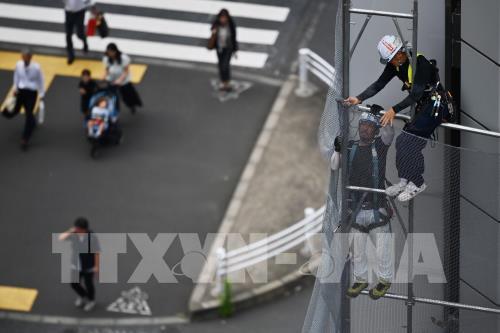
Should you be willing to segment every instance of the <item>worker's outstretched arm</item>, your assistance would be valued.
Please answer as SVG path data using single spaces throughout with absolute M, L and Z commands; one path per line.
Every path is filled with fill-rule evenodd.
M 378 79 L 360 94 L 357 97 L 361 102 L 375 95 L 383 89 L 396 75 L 396 72 L 393 65 L 388 64 Z

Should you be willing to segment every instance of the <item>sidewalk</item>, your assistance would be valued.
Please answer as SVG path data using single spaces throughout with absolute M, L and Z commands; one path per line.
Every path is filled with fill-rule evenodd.
M 254 233 L 263 233 L 269 236 L 298 222 L 304 218 L 304 208 L 311 207 L 317 209 L 323 206 L 327 184 L 327 165 L 320 155 L 316 135 L 321 115 L 323 111 L 326 92 L 321 90 L 309 98 L 298 98 L 294 92 L 297 85 L 296 76 L 291 76 L 281 89 L 234 194 L 219 231 L 220 234 L 239 233 L 248 242 L 248 235 Z M 232 299 L 234 303 L 245 302 L 283 289 L 286 284 L 300 280 L 304 275 L 299 272 L 300 267 L 311 259 L 307 252 L 302 250 L 306 244 L 302 243 L 285 254 L 296 258 L 296 263 L 283 265 L 272 259 L 266 264 L 260 264 L 250 267 L 244 283 L 232 283 Z M 190 312 L 195 313 L 216 308 L 219 304 L 218 296 L 213 294 L 214 283 L 200 283 L 194 288 L 189 305 Z M 215 250 L 220 247 L 230 250 L 225 243 L 225 238 L 222 234 L 213 244 L 209 258 L 200 277 L 200 281 L 215 281 Z M 249 276 L 266 279 L 267 283 L 254 283 Z M 240 244 L 236 248 L 246 244 Z

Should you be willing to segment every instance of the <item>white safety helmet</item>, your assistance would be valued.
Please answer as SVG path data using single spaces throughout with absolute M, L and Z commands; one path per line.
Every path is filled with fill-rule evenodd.
M 378 117 L 371 113 L 367 112 L 363 112 L 359 120 L 359 124 L 364 123 L 369 123 L 373 125 L 377 128 L 378 128 L 382 125 L 380 125 L 379 117 Z
M 392 35 L 385 35 L 379 42 L 377 47 L 380 55 L 380 62 L 383 64 L 387 64 L 397 53 L 403 46 L 403 43 L 399 37 Z

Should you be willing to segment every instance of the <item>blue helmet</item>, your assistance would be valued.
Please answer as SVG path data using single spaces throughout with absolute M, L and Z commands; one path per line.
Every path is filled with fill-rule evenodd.
M 363 112 L 360 118 L 359 123 L 360 124 L 363 122 L 369 122 L 375 126 L 377 128 L 378 128 L 382 125 L 380 125 L 379 117 L 378 117 L 371 113 L 367 112 Z

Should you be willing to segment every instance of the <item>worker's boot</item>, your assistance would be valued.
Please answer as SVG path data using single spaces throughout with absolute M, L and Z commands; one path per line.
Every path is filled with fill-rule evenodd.
M 391 283 L 387 281 L 380 279 L 376 286 L 369 291 L 369 295 L 372 299 L 376 300 L 385 295 L 389 289 L 391 285 Z
M 404 191 L 408 184 L 408 181 L 405 179 L 401 178 L 399 183 L 393 185 L 387 188 L 386 189 L 385 191 L 387 196 L 393 197 L 398 195 L 402 192 Z
M 405 202 L 411 200 L 426 189 L 427 185 L 424 183 L 419 187 L 414 184 L 413 182 L 409 182 L 403 192 L 399 194 L 397 199 L 402 202 Z
M 354 298 L 358 296 L 362 291 L 368 287 L 368 283 L 366 282 L 354 282 L 352 286 L 348 289 L 346 293 L 348 297 Z

